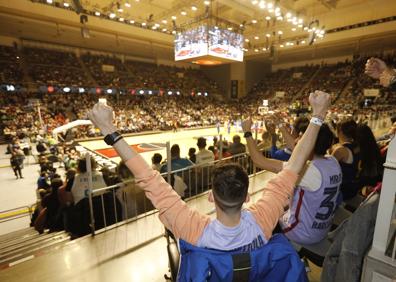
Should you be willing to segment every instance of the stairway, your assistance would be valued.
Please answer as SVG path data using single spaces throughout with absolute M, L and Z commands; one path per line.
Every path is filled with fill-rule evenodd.
M 301 97 L 304 91 L 310 86 L 312 82 L 320 72 L 322 68 L 323 67 L 319 67 L 314 73 L 311 77 L 300 90 L 295 96 L 294 100 L 295 100 Z
M 92 86 L 96 86 L 98 85 L 96 81 L 92 75 L 89 69 L 88 68 L 81 59 L 80 57 L 77 57 L 77 59 L 86 76 L 88 79 L 87 84 L 94 85 Z
M 13 232 L 0 236 L 0 270 L 10 267 L 24 261 L 29 260 L 53 249 L 57 247 L 61 244 L 70 241 L 70 235 L 64 231 L 50 233 L 46 232 L 40 234 L 33 228 L 28 228 Z
M 25 55 L 20 49 L 18 52 L 19 57 L 20 69 L 22 70 L 23 74 L 23 84 L 26 85 L 29 92 L 37 92 L 37 85 L 30 75 L 29 73 L 28 64 L 26 60 Z

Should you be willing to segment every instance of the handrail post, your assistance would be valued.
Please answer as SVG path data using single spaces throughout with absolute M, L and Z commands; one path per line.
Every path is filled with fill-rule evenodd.
M 219 141 L 218 145 L 219 144 L 218 148 L 219 152 L 218 157 L 219 155 L 218 160 L 222 160 L 223 154 L 222 155 L 223 144 L 222 139 L 223 141 L 222 134 L 220 134 L 219 137 Z
M 88 179 L 88 195 L 90 210 L 90 219 L 91 221 L 90 223 L 91 233 L 93 237 L 95 234 L 95 223 L 93 209 L 92 190 L 93 190 L 92 173 L 91 158 L 89 153 L 87 152 L 85 156 L 86 162 L 87 173 Z
M 171 183 L 171 172 L 172 168 L 171 167 L 171 154 L 170 145 L 170 141 L 167 141 L 166 144 L 167 163 L 167 181 L 170 185 Z

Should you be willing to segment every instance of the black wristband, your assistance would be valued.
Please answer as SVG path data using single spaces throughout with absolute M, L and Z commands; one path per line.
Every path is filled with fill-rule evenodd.
M 117 131 L 114 132 L 105 136 L 104 140 L 106 144 L 112 146 L 117 142 L 123 138 L 121 134 Z
M 252 137 L 252 132 L 248 131 L 244 133 L 244 137 L 247 138 Z

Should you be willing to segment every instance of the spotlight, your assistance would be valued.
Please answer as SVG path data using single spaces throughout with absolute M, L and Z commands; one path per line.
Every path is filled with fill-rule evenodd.
M 96 11 L 95 14 L 96 16 L 100 16 L 101 15 L 99 11 Z
M 115 13 L 110 13 L 109 15 L 109 19 L 110 18 L 112 19 L 116 17 Z

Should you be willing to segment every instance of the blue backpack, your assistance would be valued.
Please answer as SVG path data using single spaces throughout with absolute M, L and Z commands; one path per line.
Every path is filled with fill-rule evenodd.
M 294 249 L 284 235 L 280 234 L 275 234 L 266 245 L 250 252 L 232 251 L 222 251 L 197 247 L 179 239 L 181 259 L 177 281 L 182 282 L 188 281 L 201 282 L 205 281 L 216 282 L 236 281 L 239 282 L 245 281 L 292 282 L 306 282 L 308 281 L 303 263 Z

